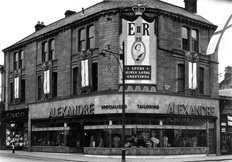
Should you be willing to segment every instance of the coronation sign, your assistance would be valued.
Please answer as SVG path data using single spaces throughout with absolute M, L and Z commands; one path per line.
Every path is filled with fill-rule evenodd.
M 157 68 L 156 70 L 157 58 L 157 37 L 155 33 L 155 21 L 154 17 L 148 18 L 148 16 L 143 16 L 142 12 L 138 17 L 135 12 L 135 16 L 130 17 L 132 18 L 124 17 L 122 19 L 122 32 L 120 36 L 120 42 L 125 42 L 125 80 L 125 84 L 156 84 L 157 77 L 156 74 Z M 122 75 L 120 73 L 119 78 L 120 83 Z
M 49 116 L 50 118 L 55 117 L 67 117 L 71 116 L 86 115 L 94 114 L 94 104 L 88 104 L 90 105 L 85 104 L 87 105 L 72 105 L 59 107 L 55 108 L 52 108 L 51 107 Z

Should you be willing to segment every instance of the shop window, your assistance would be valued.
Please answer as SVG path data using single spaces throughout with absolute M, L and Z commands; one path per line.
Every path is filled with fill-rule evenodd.
M 42 77 L 40 76 L 38 76 L 38 86 L 37 84 L 38 88 L 38 99 L 41 99 L 42 97 Z
M 78 78 L 78 74 L 79 70 L 78 67 L 75 67 L 73 70 L 73 94 L 78 94 L 78 89 L 79 85 Z
M 178 76 L 177 80 L 178 84 L 177 82 L 177 88 L 178 92 L 184 92 L 185 88 L 185 68 L 184 64 L 178 64 L 178 68 L 177 66 L 178 70 L 178 72 L 177 76 Z
M 88 32 L 87 37 L 87 49 L 91 49 L 95 48 L 95 27 L 92 25 L 88 27 L 87 30 L 87 34 Z
M 21 101 L 24 102 L 25 100 L 25 80 L 23 78 L 21 81 Z
M 198 89 L 199 87 L 199 92 L 200 94 L 204 94 L 204 68 L 200 67 L 199 70 L 199 86 Z
M 78 40 L 78 45 L 79 49 L 78 47 L 79 51 L 83 51 L 86 50 L 86 31 L 84 28 L 80 30 L 79 31 L 78 37 L 79 35 Z
M 57 96 L 57 72 L 53 72 L 52 75 L 52 96 L 55 97 Z
M 185 27 L 182 27 L 182 49 L 187 50 L 189 50 L 189 29 Z
M 17 52 L 15 53 L 14 54 L 14 70 L 17 70 L 18 68 L 19 61 L 18 52 Z
M 98 63 L 93 63 L 92 66 L 92 73 L 93 87 L 93 91 L 97 91 L 98 89 Z

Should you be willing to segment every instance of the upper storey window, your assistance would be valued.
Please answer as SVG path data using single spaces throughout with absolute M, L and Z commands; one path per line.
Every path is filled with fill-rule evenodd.
M 92 24 L 92 26 L 89 26 L 87 29 L 87 34 L 88 32 L 87 37 L 87 49 L 91 49 L 95 48 L 95 28 Z
M 198 50 L 198 32 L 195 30 L 191 30 L 191 39 L 192 47 L 192 51 L 197 52 Z
M 86 31 L 84 28 L 80 30 L 79 33 L 79 42 L 78 40 L 79 44 L 79 51 L 82 51 L 86 49 Z
M 189 50 L 189 29 L 185 27 L 182 27 L 182 48 L 185 50 Z
M 14 70 L 20 69 L 24 68 L 24 54 L 23 50 L 21 50 L 19 51 L 14 53 Z
M 198 31 L 194 29 L 191 29 L 186 27 L 182 27 L 182 49 L 184 50 L 198 52 L 198 44 L 199 40 L 198 35 Z M 191 40 L 190 38 L 191 35 Z
M 50 39 L 52 40 L 42 42 L 42 62 L 46 62 L 50 60 L 54 60 L 55 56 L 55 43 L 54 39 Z
M 88 49 L 92 49 L 95 48 L 95 26 L 93 25 L 89 25 L 91 26 L 87 26 L 87 28 L 83 28 L 79 30 L 78 35 L 79 35 L 78 38 L 78 51 L 83 51 Z

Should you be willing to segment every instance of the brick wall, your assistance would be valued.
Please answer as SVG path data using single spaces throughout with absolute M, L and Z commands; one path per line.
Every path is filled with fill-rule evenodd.
M 26 92 L 25 95 L 25 99 L 27 103 L 34 102 L 35 102 L 35 93 L 37 88 L 36 83 L 36 43 L 32 43 L 34 44 L 30 44 L 24 48 L 25 68 L 25 81 L 26 89 L 25 87 Z
M 98 39 L 99 41 L 99 48 L 100 50 L 105 49 L 107 48 L 107 44 L 110 44 L 111 51 L 118 52 L 119 52 L 119 45 L 120 47 L 119 40 L 119 16 L 117 15 L 110 15 L 110 21 L 107 16 L 103 17 L 100 18 L 98 23 L 97 28 L 101 30 L 98 31 L 99 35 Z M 99 61 L 99 90 L 101 91 L 111 89 L 116 89 L 119 87 L 118 86 L 119 66 L 117 60 L 112 56 L 108 57 L 102 57 Z M 109 65 L 110 62 L 110 67 Z
M 58 35 L 55 39 L 56 55 L 58 59 L 58 83 L 57 88 L 58 86 L 57 92 L 57 96 L 60 97 L 65 97 L 70 96 L 71 92 L 71 30 L 66 30 Z

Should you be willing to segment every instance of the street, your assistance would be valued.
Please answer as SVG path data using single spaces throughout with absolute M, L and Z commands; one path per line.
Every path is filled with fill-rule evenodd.
M 34 152 L 16 151 L 14 155 L 10 150 L 0 150 L 0 162 L 121 162 L 121 156 L 103 156 L 91 155 L 64 153 L 52 153 Z M 215 162 L 219 161 L 222 162 L 232 162 L 232 155 L 217 156 L 213 155 L 208 156 L 204 155 L 180 155 L 178 156 L 126 156 L 126 161 L 129 162 Z

